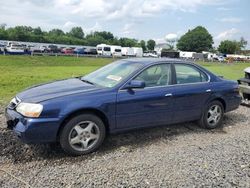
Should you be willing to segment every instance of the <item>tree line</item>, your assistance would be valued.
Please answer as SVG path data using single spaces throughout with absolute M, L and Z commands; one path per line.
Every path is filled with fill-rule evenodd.
M 211 34 L 207 31 L 207 29 L 201 26 L 199 26 L 191 30 L 190 30 L 182 36 L 181 37 L 178 41 L 177 46 L 178 49 L 184 51 L 191 51 L 200 52 L 204 51 L 217 52 L 228 54 L 240 53 L 245 49 L 247 45 L 247 41 L 242 37 L 239 41 L 233 40 L 227 40 L 221 41 L 217 49 L 216 50 L 213 46 L 213 38 Z
M 20 41 L 27 42 L 51 43 L 74 45 L 96 46 L 98 44 L 103 43 L 113 45 L 117 45 L 127 47 L 142 47 L 144 51 L 147 50 L 153 50 L 155 45 L 155 41 L 151 39 L 147 41 L 147 42 L 143 40 L 139 41 L 135 39 L 125 37 L 121 38 L 115 37 L 111 32 L 103 31 L 96 31 L 86 35 L 81 27 L 73 27 L 69 32 L 65 32 L 60 29 L 53 29 L 49 31 L 44 31 L 39 27 L 34 28 L 29 26 L 18 26 L 5 29 L 5 25 L 0 26 L 0 40 Z
M 150 50 L 154 50 L 155 45 L 156 45 L 155 41 L 151 39 L 147 41 L 143 40 L 139 41 L 135 39 L 123 37 L 121 38 L 115 37 L 111 32 L 105 31 L 96 31 L 86 35 L 81 27 L 73 27 L 69 32 L 65 32 L 60 29 L 53 29 L 49 31 L 44 31 L 39 27 L 34 28 L 29 26 L 21 26 L 11 27 L 6 29 L 4 25 L 0 25 L 0 40 L 9 40 L 31 42 L 54 43 L 60 44 L 77 45 L 95 46 L 98 44 L 103 43 L 113 45 L 117 45 L 125 47 L 142 47 L 143 51 Z M 240 41 L 230 40 L 221 41 L 219 46 L 216 50 L 213 46 L 214 42 L 212 36 L 205 27 L 198 26 L 195 28 L 189 31 L 182 36 L 180 38 L 177 42 L 176 47 L 179 50 L 186 51 L 203 52 L 201 51 L 219 52 L 227 54 L 239 53 L 247 47 L 247 42 L 242 36 Z M 170 40 L 169 44 L 172 48 L 166 50 L 173 50 L 172 42 L 174 42 Z

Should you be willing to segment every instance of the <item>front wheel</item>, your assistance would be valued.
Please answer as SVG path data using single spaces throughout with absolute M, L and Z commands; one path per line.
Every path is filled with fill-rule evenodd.
M 71 155 L 81 155 L 90 153 L 96 150 L 103 142 L 106 134 L 105 127 L 101 119 L 98 117 L 92 114 L 83 114 L 74 117 L 66 123 L 66 124 L 61 132 L 60 137 L 60 143 L 63 150 L 67 153 Z
M 199 121 L 200 126 L 204 128 L 211 129 L 213 129 L 217 127 L 221 126 L 224 114 L 224 108 L 221 102 L 217 101 L 213 101 L 209 103 L 204 111 L 202 116 L 200 120 Z

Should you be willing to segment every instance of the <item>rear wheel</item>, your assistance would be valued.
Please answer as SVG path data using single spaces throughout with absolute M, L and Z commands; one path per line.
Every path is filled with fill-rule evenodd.
M 105 127 L 101 119 L 98 117 L 92 114 L 83 114 L 75 117 L 68 121 L 61 132 L 60 137 L 60 143 L 63 150 L 67 153 L 71 155 L 78 155 L 87 154 L 92 152 L 96 150 L 103 142 L 106 134 Z
M 200 126 L 204 128 L 211 129 L 213 129 L 217 127 L 221 126 L 224 114 L 224 108 L 221 102 L 219 101 L 211 101 L 207 106 L 200 120 L 199 121 Z

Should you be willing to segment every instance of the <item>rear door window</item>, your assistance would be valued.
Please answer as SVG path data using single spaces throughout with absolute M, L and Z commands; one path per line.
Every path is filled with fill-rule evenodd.
M 175 64 L 176 76 L 176 80 L 177 84 L 187 84 L 192 83 L 207 82 L 208 80 L 208 79 L 207 75 L 195 67 L 191 65 L 181 64 Z

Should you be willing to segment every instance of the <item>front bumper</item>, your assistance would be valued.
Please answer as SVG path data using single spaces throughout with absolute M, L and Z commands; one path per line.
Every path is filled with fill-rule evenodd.
M 59 118 L 27 118 L 21 115 L 14 110 L 6 108 L 5 113 L 5 115 L 7 123 L 7 127 L 12 130 L 13 130 L 17 137 L 21 139 L 23 142 L 28 143 L 45 143 L 54 142 L 56 141 L 60 123 L 61 123 Z

